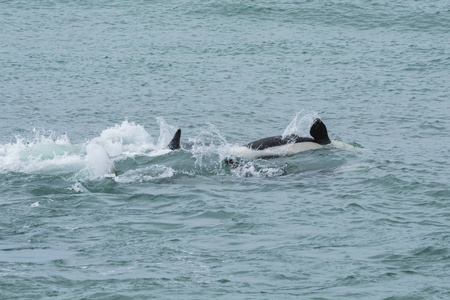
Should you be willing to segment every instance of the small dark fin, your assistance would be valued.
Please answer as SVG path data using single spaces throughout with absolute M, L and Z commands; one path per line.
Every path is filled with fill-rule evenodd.
M 167 147 L 172 150 L 175 150 L 180 148 L 180 147 L 181 129 L 178 129 L 170 143 L 169 143 Z
M 318 144 L 325 145 L 331 143 L 331 140 L 329 139 L 327 129 L 324 123 L 318 118 L 316 118 L 310 129 L 310 134 Z

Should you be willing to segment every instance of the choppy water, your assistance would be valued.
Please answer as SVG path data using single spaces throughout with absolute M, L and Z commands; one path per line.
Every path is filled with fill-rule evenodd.
M 450 1 L 238 1 L 0 1 L 0 299 L 154 299 L 450 299 L 450 192 L 449 183 L 450 47 Z M 310 120 L 318 115 L 326 123 L 333 143 L 323 149 L 270 160 L 244 160 L 236 170 L 223 163 L 232 146 L 291 130 L 306 136 Z M 194 143 L 193 149 L 171 151 L 164 148 L 177 128 L 182 128 L 182 141 Z M 113 164 L 119 176 L 107 175 Z

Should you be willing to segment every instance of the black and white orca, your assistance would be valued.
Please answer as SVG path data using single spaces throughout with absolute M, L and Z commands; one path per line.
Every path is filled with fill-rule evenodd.
M 260 139 L 249 143 L 243 146 L 233 147 L 230 150 L 230 155 L 233 156 L 247 159 L 262 158 L 268 158 L 292 155 L 304 151 L 319 149 L 326 145 L 331 143 L 325 124 L 318 118 L 313 121 L 313 123 L 310 128 L 310 133 L 311 137 L 301 137 L 295 134 L 293 134 L 286 136 L 276 136 Z M 180 148 L 181 129 L 178 129 L 170 142 L 167 146 L 168 149 L 175 150 Z M 189 149 L 190 144 L 186 144 L 186 148 Z
M 284 137 L 282 136 L 276 136 L 260 139 L 239 147 L 233 147 L 231 150 L 231 155 L 237 157 L 246 159 L 263 158 L 268 158 L 292 155 L 303 151 L 319 149 L 326 145 L 331 143 L 331 140 L 329 139 L 327 129 L 324 123 L 318 118 L 316 118 L 310 128 L 310 134 L 312 138 L 308 137 L 303 137 L 293 134 Z

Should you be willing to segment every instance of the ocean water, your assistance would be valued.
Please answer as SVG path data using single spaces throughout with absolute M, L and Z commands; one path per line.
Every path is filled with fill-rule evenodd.
M 450 172 L 447 163 L 450 157 L 450 1 L 364 1 L 360 0 L 304 1 L 124 1 L 9 1 L 0 2 L 0 299 L 432 299 L 450 299 Z M 332 144 L 321 149 L 273 159 L 242 160 L 236 169 L 224 163 L 232 147 L 264 137 L 292 133 L 307 136 L 310 123 L 317 116 L 327 125 Z M 165 147 L 178 127 L 182 129 L 182 144 L 190 142 L 193 148 L 170 151 Z

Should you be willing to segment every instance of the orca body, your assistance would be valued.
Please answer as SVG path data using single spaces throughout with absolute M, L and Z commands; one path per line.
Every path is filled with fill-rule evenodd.
M 231 149 L 231 154 L 237 157 L 250 159 L 257 158 L 268 158 L 291 155 L 304 151 L 319 149 L 326 145 L 331 143 L 325 124 L 318 118 L 314 120 L 314 121 L 310 129 L 310 134 L 312 138 L 299 136 L 294 134 L 285 137 L 277 136 L 269 137 L 254 141 L 243 146 L 237 147 Z

